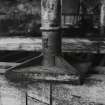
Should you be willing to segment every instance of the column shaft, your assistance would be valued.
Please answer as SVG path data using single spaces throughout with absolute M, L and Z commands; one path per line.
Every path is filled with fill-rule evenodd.
M 41 22 L 42 28 L 41 26 L 42 31 L 42 35 L 43 49 L 44 58 L 43 63 L 44 66 L 54 66 L 55 64 L 55 57 L 61 54 L 61 36 L 60 32 L 61 20 L 61 0 L 41 0 Z

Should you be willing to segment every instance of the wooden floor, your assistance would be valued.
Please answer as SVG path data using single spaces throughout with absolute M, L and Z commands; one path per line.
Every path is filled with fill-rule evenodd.
M 94 75 L 92 76 L 86 80 L 85 84 L 84 84 L 80 86 L 74 86 L 66 84 L 59 84 L 53 85 L 53 105 L 59 104 L 62 105 L 97 105 L 105 105 L 105 76 L 103 75 Z M 12 83 L 7 80 L 6 79 L 3 75 L 0 75 L 0 105 L 49 105 L 49 84 L 37 83 L 33 83 L 35 84 L 28 85 L 28 88 L 21 88 L 21 86 L 20 84 L 16 84 Z M 98 80 L 95 80 L 96 79 Z
M 14 87 L 13 85 L 9 84 L 5 77 L 1 75 L 0 76 L 0 105 L 26 105 L 25 102 L 25 96 L 24 92 L 21 91 L 23 90 L 19 90 L 19 89 Z

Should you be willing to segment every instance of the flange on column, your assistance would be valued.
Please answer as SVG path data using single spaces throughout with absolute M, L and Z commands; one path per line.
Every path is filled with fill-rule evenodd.
M 43 80 L 46 81 L 51 81 L 64 82 L 68 82 L 73 84 L 80 83 L 80 75 L 78 71 L 72 66 L 62 58 L 61 49 L 61 0 L 41 0 L 41 20 L 42 28 L 41 26 L 42 33 L 43 51 L 43 56 L 42 65 L 40 66 L 36 65 L 38 66 L 32 65 L 30 67 L 29 64 L 35 60 L 34 58 L 33 60 L 28 62 L 20 67 L 18 67 L 13 70 L 12 71 L 11 69 L 12 73 L 8 72 L 10 78 L 15 79 L 17 75 L 17 78 L 19 73 L 19 78 L 20 80 L 24 78 L 41 81 Z M 25 67 L 24 67 L 24 65 L 28 65 L 29 66 Z M 38 60 L 37 58 L 36 63 Z

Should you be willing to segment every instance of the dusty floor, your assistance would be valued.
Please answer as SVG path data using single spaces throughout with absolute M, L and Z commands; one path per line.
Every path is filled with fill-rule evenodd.
M 80 86 L 74 86 L 66 84 L 59 84 L 53 85 L 53 104 L 56 105 L 105 105 L 105 75 L 94 75 L 85 80 L 85 84 L 84 84 Z M 0 105 L 48 105 L 49 103 L 49 84 L 37 83 L 32 84 L 27 86 L 27 89 L 24 89 L 20 87 L 15 84 L 8 82 L 4 76 L 2 75 L 0 75 Z

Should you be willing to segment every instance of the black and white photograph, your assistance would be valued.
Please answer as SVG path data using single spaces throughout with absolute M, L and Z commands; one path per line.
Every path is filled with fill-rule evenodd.
M 105 0 L 0 0 L 0 105 L 105 105 Z

